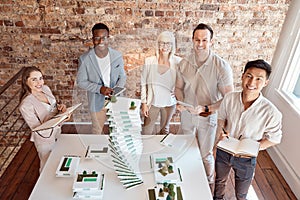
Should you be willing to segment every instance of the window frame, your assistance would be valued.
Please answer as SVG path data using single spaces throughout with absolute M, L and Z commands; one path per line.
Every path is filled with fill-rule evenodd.
M 300 115 L 300 97 L 297 97 L 294 93 L 298 79 L 300 79 L 300 30 L 297 30 L 297 35 L 294 42 L 286 67 L 283 73 L 283 75 L 279 86 L 277 90 L 276 90 L 279 95 L 286 101 L 290 104 L 293 109 Z

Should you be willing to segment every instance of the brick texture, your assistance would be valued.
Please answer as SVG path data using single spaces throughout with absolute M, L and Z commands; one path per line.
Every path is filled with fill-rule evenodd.
M 177 55 L 184 56 L 190 52 L 192 46 L 191 42 L 192 30 L 198 23 L 203 22 L 211 25 L 215 32 L 213 50 L 230 63 L 234 72 L 235 89 L 240 89 L 240 79 L 243 67 L 248 60 L 262 58 L 271 62 L 278 38 L 291 0 L 188 0 L 120 0 L 116 1 L 108 0 L 26 0 L 20 1 L 2 0 L 0 4 L 0 86 L 4 85 L 21 67 L 34 65 L 40 67 L 45 75 L 47 84 L 51 87 L 55 94 L 67 104 L 72 104 L 74 83 L 78 66 L 78 57 L 92 46 L 91 37 L 91 29 L 95 22 L 104 22 L 111 28 L 111 46 L 123 52 L 128 76 L 127 87 L 127 95 L 139 99 L 140 85 L 140 71 L 145 57 L 154 54 L 156 37 L 162 30 L 170 30 L 175 33 L 177 41 Z

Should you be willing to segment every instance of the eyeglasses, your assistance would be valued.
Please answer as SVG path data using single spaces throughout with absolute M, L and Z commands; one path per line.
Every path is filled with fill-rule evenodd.
M 168 47 L 172 45 L 172 43 L 170 42 L 158 42 L 159 46 L 168 46 Z
M 102 37 L 93 37 L 93 40 L 96 41 L 105 41 L 110 37 L 108 36 L 104 36 Z

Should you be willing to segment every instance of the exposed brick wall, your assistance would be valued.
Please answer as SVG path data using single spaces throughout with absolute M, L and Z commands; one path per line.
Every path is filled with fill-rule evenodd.
M 72 91 L 78 65 L 77 58 L 92 45 L 91 38 L 91 29 L 95 22 L 104 22 L 111 28 L 111 46 L 123 52 L 128 76 L 127 87 L 127 95 L 134 97 L 139 93 L 140 68 L 143 63 L 145 57 L 154 54 L 154 48 L 156 37 L 160 32 L 167 29 L 175 32 L 178 50 L 177 54 L 183 56 L 191 50 L 191 37 L 193 28 L 200 22 L 208 23 L 212 26 L 215 32 L 213 49 L 230 63 L 233 69 L 236 89 L 240 87 L 240 79 L 242 68 L 249 59 L 262 58 L 271 61 L 290 0 L 187 0 L 120 0 L 116 1 L 104 0 L 1 0 L 0 7 L 0 87 L 22 67 L 33 65 L 40 67 L 46 76 L 46 82 L 61 99 L 68 102 L 72 99 Z

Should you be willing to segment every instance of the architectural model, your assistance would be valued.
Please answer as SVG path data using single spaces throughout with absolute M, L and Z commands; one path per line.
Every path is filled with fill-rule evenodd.
M 88 173 L 87 171 L 83 171 L 82 173 L 78 173 L 76 178 L 74 181 L 72 189 L 73 189 L 73 198 L 76 199 L 97 199 L 101 200 L 103 197 L 104 188 L 105 184 L 105 175 L 102 173 L 97 171 L 93 171 Z
M 155 188 L 149 189 L 148 190 L 148 199 L 151 200 L 183 200 L 183 196 L 182 194 L 181 187 L 175 184 L 171 183 L 164 183 L 162 184 L 158 184 Z
M 85 157 L 88 158 L 95 158 L 106 157 L 108 154 L 108 148 L 107 144 L 106 146 L 99 144 L 90 144 L 87 148 L 86 154 Z
M 171 155 L 159 154 L 154 154 L 152 155 L 154 166 L 153 168 L 154 170 L 155 181 L 158 183 L 177 183 L 182 181 L 182 178 L 180 173 L 180 169 L 175 166 L 177 165 L 173 162 L 173 158 Z
M 76 172 L 77 169 L 80 161 L 80 158 L 81 157 L 77 156 L 66 155 L 62 157 L 56 171 L 56 177 L 71 177 L 75 176 Z
M 141 136 L 141 132 L 140 105 L 140 100 L 136 99 L 132 99 L 123 97 L 117 97 L 116 102 L 110 102 L 106 107 L 108 110 L 107 115 L 109 116 L 108 120 L 110 129 L 109 146 L 111 156 L 114 168 L 121 183 L 123 184 L 124 188 L 128 189 L 139 185 L 143 183 L 142 177 L 139 173 L 139 161 L 143 148 Z

